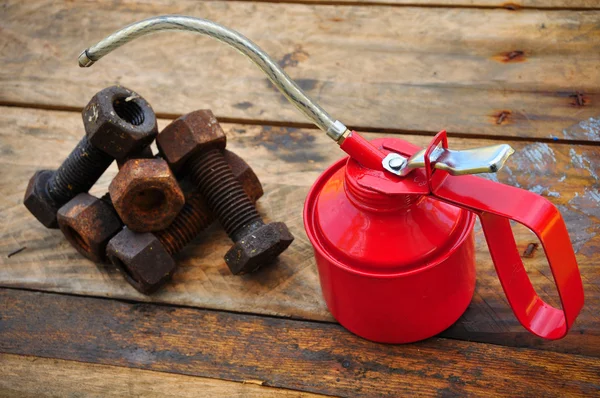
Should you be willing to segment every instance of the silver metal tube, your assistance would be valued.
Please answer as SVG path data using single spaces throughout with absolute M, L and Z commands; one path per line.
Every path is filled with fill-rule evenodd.
M 239 33 L 209 20 L 177 15 L 169 15 L 150 18 L 134 23 L 112 34 L 91 47 L 83 51 L 79 57 L 79 66 L 88 67 L 113 50 L 143 35 L 164 30 L 182 30 L 194 32 L 214 38 L 233 47 L 252 61 L 267 75 L 269 79 L 293 105 L 331 138 L 338 142 L 347 129 L 345 125 L 334 119 L 305 93 L 266 53 L 250 40 Z

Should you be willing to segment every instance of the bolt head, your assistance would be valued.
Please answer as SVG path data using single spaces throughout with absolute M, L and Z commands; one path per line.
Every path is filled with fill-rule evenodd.
M 125 228 L 111 239 L 107 247 L 107 257 L 123 274 L 126 280 L 138 291 L 145 294 L 149 294 L 154 292 L 170 279 L 176 268 L 176 264 L 172 257 L 166 250 L 155 235 L 151 233 L 137 233 L 132 231 L 127 228 Z
M 112 206 L 104 201 L 86 193 L 81 193 L 59 209 L 57 214 L 58 224 L 66 239 L 85 257 L 95 262 L 105 262 L 106 247 L 110 239 L 122 229 L 122 223 Z
M 47 194 L 46 186 L 49 179 L 53 176 L 54 170 L 42 170 L 35 173 L 31 178 L 29 182 L 25 193 L 23 202 L 27 209 L 46 227 L 54 229 L 58 228 L 57 217 L 58 206 L 54 202 Z
M 185 202 L 184 196 L 175 177 L 165 161 L 158 159 L 133 159 L 126 162 L 110 184 L 109 191 L 114 207 L 124 223 L 131 231 L 142 232 L 157 231 L 166 228 L 178 214 Z
M 158 133 L 156 117 L 151 107 L 143 98 L 133 91 L 121 86 L 111 86 L 97 93 L 83 110 L 82 115 L 87 137 L 91 144 L 116 159 L 122 159 L 131 153 L 139 151 L 152 143 Z
M 215 149 L 223 150 L 226 145 L 226 136 L 213 113 L 209 110 L 198 110 L 182 116 L 175 120 L 162 130 L 157 139 L 157 145 L 162 155 L 167 161 L 174 171 L 178 172 L 188 159 L 195 153 Z
M 243 238 L 239 241 L 235 243 L 225 256 L 225 261 L 233 274 L 243 274 L 252 272 L 266 264 L 270 263 L 290 245 L 294 239 L 285 224 L 280 222 L 275 222 L 263 226 Z

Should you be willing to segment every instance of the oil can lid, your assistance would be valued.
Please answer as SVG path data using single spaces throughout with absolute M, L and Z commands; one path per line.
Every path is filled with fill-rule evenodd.
M 377 177 L 378 172 L 385 179 L 384 172 L 365 168 L 352 159 L 346 158 L 336 163 L 319 178 L 310 192 L 305 205 L 305 220 L 307 233 L 316 250 L 340 266 L 359 273 L 390 274 L 417 272 L 443 261 L 467 239 L 473 227 L 474 217 L 471 212 L 443 202 L 427 194 L 413 181 L 403 188 L 394 184 L 394 189 L 402 192 L 383 193 L 372 190 L 359 183 L 366 173 L 371 177 Z M 387 138 L 374 141 L 376 145 L 395 138 Z

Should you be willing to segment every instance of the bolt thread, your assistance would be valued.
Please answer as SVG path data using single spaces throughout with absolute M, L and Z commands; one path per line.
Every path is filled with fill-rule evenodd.
M 47 184 L 47 191 L 49 196 L 56 204 L 60 206 L 66 203 L 78 194 L 89 190 L 100 177 L 113 161 L 112 157 L 91 145 L 85 136 L 84 136 L 62 164 L 53 174 Z
M 206 201 L 208 206 L 216 216 L 231 239 L 236 241 L 244 235 L 264 224 L 253 203 L 244 190 L 242 185 L 235 177 L 221 152 L 215 149 L 198 155 L 192 158 L 190 162 L 191 168 L 191 177 Z
M 178 252 L 214 221 L 214 217 L 202 199 L 199 195 L 192 195 L 186 199 L 186 203 L 171 225 L 165 229 L 154 233 L 155 235 L 163 245 L 169 254 L 173 255 Z

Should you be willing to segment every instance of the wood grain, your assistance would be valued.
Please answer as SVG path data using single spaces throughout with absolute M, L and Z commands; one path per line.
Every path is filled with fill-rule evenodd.
M 175 115 L 201 108 L 212 108 L 219 117 L 237 121 L 248 120 L 267 122 L 307 122 L 270 84 L 258 69 L 221 43 L 189 34 L 170 32 L 139 39 L 85 70 L 77 67 L 78 52 L 112 32 L 136 20 L 162 14 L 185 14 L 208 18 L 242 32 L 265 49 L 313 97 L 336 118 L 350 126 L 396 132 L 434 132 L 444 129 L 457 134 L 549 138 L 600 142 L 598 127 L 564 134 L 579 123 L 598 125 L 600 118 L 600 11 L 559 11 L 483 9 L 364 6 L 336 6 L 206 1 L 114 1 L 82 2 L 38 0 L 25 2 L 15 1 L 4 2 L 0 41 L 0 103 L 43 106 L 55 109 L 81 109 L 94 92 L 117 82 L 140 91 L 162 115 Z
M 491 0 L 259 0 L 262 1 L 284 3 L 303 3 L 326 4 L 362 4 L 366 5 L 377 4 L 381 4 L 401 6 L 443 7 L 486 7 L 495 8 L 499 7 L 515 11 L 525 8 L 554 9 L 598 9 L 600 6 L 595 0 L 517 0 L 513 1 Z
M 258 380 L 269 386 L 342 396 L 387 396 L 491 394 L 501 396 L 563 396 L 571 394 L 591 396 L 599 392 L 600 364 L 596 358 L 449 340 L 436 338 L 415 344 L 396 346 L 372 343 L 348 333 L 338 325 L 144 304 L 132 304 L 109 300 L 2 289 L 0 293 L 0 317 L 0 351 L 11 354 L 31 355 L 168 372 L 237 381 Z
M 261 381 L 249 380 L 239 383 L 206 378 L 196 377 L 130 368 L 102 365 L 36 357 L 5 354 L 0 354 L 0 397 L 99 397 L 214 397 L 218 396 L 239 397 L 319 397 L 319 395 L 282 389 L 275 389 L 258 385 Z
M 259 210 L 267 219 L 285 221 L 297 239 L 276 263 L 255 274 L 241 277 L 231 275 L 222 258 L 231 243 L 217 224 L 176 257 L 180 266 L 171 284 L 154 296 L 141 295 L 128 285 L 113 267 L 90 263 L 70 247 L 59 231 L 45 229 L 23 208 L 22 197 L 28 180 L 36 169 L 56 167 L 82 135 L 80 115 L 70 112 L 47 111 L 0 107 L 0 164 L 5 171 L 0 174 L 0 285 L 141 301 L 146 301 L 333 322 L 322 299 L 311 247 L 304 232 L 301 219 L 303 202 L 311 184 L 328 165 L 344 154 L 320 132 L 312 130 L 229 124 L 222 125 L 229 137 L 228 146 L 252 165 L 265 187 L 265 195 L 259 202 Z M 492 264 L 479 225 L 476 231 L 478 280 L 475 298 L 461 320 L 443 335 L 456 338 L 600 356 L 600 320 L 597 310 L 600 306 L 600 271 L 597 266 L 600 247 L 600 225 L 599 200 L 600 147 L 536 143 L 511 142 L 517 151 L 497 177 L 500 181 L 540 193 L 558 205 L 566 221 L 577 255 L 586 294 L 586 305 L 570 335 L 561 341 L 547 342 L 532 336 L 519 325 L 506 301 Z M 523 261 L 540 295 L 556 305 L 557 299 L 551 276 L 542 252 L 538 251 L 533 257 Z M 463 148 L 490 144 L 494 141 L 450 138 L 450 147 Z M 528 231 L 517 227 L 516 238 L 521 251 L 537 239 Z M 97 194 L 103 194 L 116 170 L 113 166 L 92 190 Z M 398 136 L 425 146 L 430 138 L 422 136 Z M 8 254 L 23 246 L 27 249 L 9 258 Z M 169 121 L 159 120 L 160 127 Z M 365 134 L 374 139 L 378 134 Z

